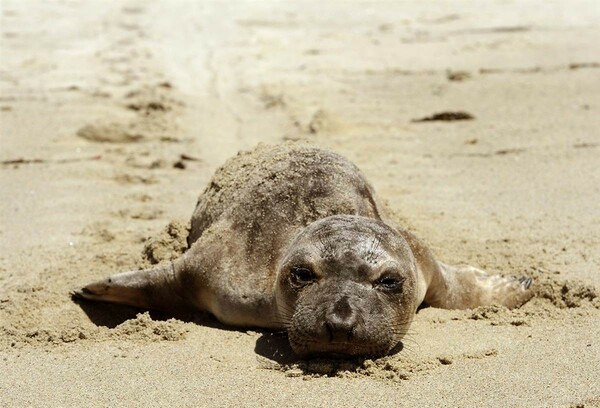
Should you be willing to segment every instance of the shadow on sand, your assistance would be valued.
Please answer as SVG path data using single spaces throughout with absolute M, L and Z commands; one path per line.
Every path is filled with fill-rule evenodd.
M 292 349 L 286 332 L 282 331 L 274 332 L 258 329 L 253 329 L 261 335 L 256 341 L 254 350 L 257 355 L 273 362 L 283 371 L 292 366 L 305 374 L 335 375 L 340 370 L 355 371 L 361 368 L 367 357 L 339 357 L 321 356 L 302 360 Z M 108 303 L 91 302 L 73 297 L 73 302 L 79 305 L 89 318 L 95 325 L 110 328 L 114 328 L 130 319 L 134 319 L 136 315 L 148 310 L 133 307 Z M 172 318 L 208 327 L 229 331 L 246 331 L 249 329 L 231 327 L 221 323 L 208 312 L 192 312 L 175 314 L 156 311 L 148 311 L 153 320 L 164 321 Z M 402 341 L 390 353 L 391 355 L 401 352 L 403 348 Z

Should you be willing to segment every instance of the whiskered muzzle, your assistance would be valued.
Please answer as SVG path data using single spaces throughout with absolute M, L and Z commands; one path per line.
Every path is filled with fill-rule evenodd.
M 296 310 L 288 327 L 288 335 L 291 346 L 296 353 L 302 356 L 326 355 L 331 356 L 368 356 L 375 357 L 387 354 L 396 347 L 402 336 L 402 331 L 397 329 L 397 325 L 387 321 L 385 314 L 380 314 L 351 305 L 347 298 L 342 297 L 324 310 L 313 310 L 301 307 Z

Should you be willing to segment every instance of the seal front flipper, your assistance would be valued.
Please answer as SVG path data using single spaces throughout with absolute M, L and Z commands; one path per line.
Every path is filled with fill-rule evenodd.
M 185 302 L 181 295 L 181 288 L 178 277 L 181 271 L 182 262 L 174 262 L 144 270 L 119 273 L 88 285 L 71 293 L 74 298 L 78 298 L 96 301 L 115 303 L 143 308 L 170 311 L 177 311 L 185 307 Z
M 533 279 L 526 277 L 503 277 L 499 275 L 490 275 L 480 269 L 470 266 L 451 266 L 438 262 L 438 268 L 434 272 L 425 297 L 425 302 L 431 306 L 449 309 L 466 309 L 497 304 L 512 308 L 520 306 L 533 297 L 533 292 L 530 288 Z

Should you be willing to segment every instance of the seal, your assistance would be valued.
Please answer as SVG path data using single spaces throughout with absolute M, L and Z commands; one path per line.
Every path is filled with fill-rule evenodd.
M 530 278 L 493 276 L 471 266 L 452 266 L 436 261 L 428 248 L 413 235 L 395 224 L 376 197 L 372 187 L 357 167 L 338 154 L 306 145 L 284 144 L 274 146 L 260 145 L 252 151 L 240 153 L 218 169 L 199 199 L 192 217 L 187 250 L 178 260 L 146 270 L 119 273 L 74 291 L 74 297 L 168 311 L 197 309 L 210 312 L 224 324 L 242 327 L 256 327 L 287 331 L 291 347 L 300 356 L 324 354 L 377 357 L 389 353 L 399 345 L 420 305 L 452 309 L 464 309 L 493 304 L 514 308 L 528 301 L 533 295 Z

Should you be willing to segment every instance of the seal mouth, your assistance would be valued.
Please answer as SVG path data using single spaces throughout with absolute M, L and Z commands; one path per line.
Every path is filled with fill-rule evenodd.
M 327 359 L 342 360 L 346 360 L 357 357 L 356 356 L 337 352 L 315 352 L 313 353 L 308 354 L 305 356 L 309 358 L 320 359 Z
M 321 358 L 344 359 L 349 359 L 358 357 L 371 358 L 381 357 L 391 353 L 395 353 L 398 348 L 398 344 L 390 345 L 373 345 L 359 344 L 351 342 L 332 342 L 326 343 L 314 341 L 310 341 L 303 344 L 291 344 L 295 353 L 304 358 Z M 403 348 L 400 345 L 400 350 Z
M 307 351 L 299 355 L 303 358 L 308 359 L 322 359 L 345 360 L 350 360 L 358 358 L 377 358 L 385 356 L 389 353 L 382 349 L 383 350 L 356 351 L 356 352 L 336 350 L 336 351 L 319 350 Z

